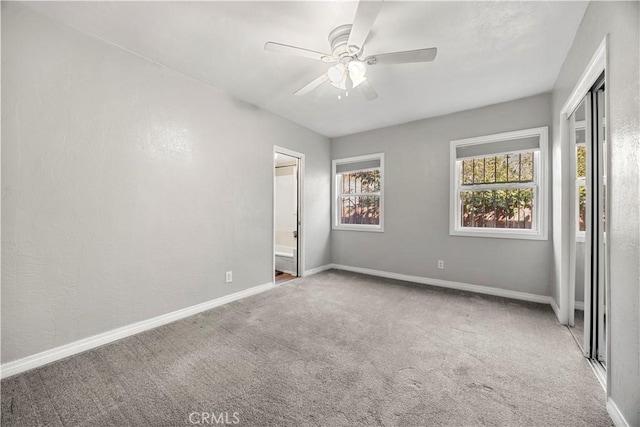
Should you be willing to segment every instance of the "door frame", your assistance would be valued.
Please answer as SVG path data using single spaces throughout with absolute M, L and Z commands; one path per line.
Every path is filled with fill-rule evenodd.
M 554 187 L 560 187 L 562 194 L 568 194 L 573 197 L 564 197 L 560 206 L 554 204 L 554 209 L 561 209 L 560 246 L 560 261 L 559 312 L 559 321 L 563 324 L 573 323 L 573 313 L 575 309 L 575 258 L 576 248 L 574 224 L 573 218 L 575 185 L 568 173 L 571 169 L 566 159 L 573 162 L 575 147 L 571 146 L 571 140 L 569 132 L 571 115 L 590 92 L 593 86 L 604 72 L 604 87 L 609 88 L 608 54 L 609 50 L 607 34 L 598 47 L 570 95 L 560 111 L 560 122 L 561 152 L 553 155 L 560 155 L 562 159 L 561 173 L 553 176 Z M 607 143 L 607 170 L 610 174 L 610 170 L 612 141 L 609 136 L 611 127 L 607 126 L 605 132 Z M 610 395 L 610 389 L 611 369 L 606 369 L 606 379 L 600 376 L 601 372 L 595 372 L 599 380 L 605 380 L 604 386 L 608 399 Z M 606 349 L 609 361 L 611 356 L 611 322 L 607 322 L 606 329 L 607 342 Z M 606 289 L 607 315 L 611 317 L 610 295 L 610 277 L 605 277 L 606 281 L 609 285 Z M 607 90 L 604 97 L 605 110 L 609 112 L 609 91 Z M 610 244 L 606 244 L 604 256 L 610 261 Z M 611 201 L 611 185 L 606 187 L 606 200 Z M 585 291 L 585 331 L 587 327 L 587 296 Z M 606 226 L 607 238 L 610 237 L 608 220 Z M 567 226 L 572 229 L 567 232 L 562 228 Z M 560 224 L 554 221 L 554 229 Z M 564 205 L 568 201 L 569 207 Z
M 273 214 L 272 223 L 272 240 L 271 244 L 272 252 L 272 280 L 275 285 L 275 244 L 276 222 L 276 178 L 274 162 L 276 154 L 281 154 L 296 158 L 298 159 L 298 175 L 297 184 L 298 198 L 297 203 L 298 219 L 297 217 L 298 225 L 297 250 L 296 254 L 297 258 L 297 277 L 303 277 L 305 273 L 305 236 L 306 238 L 304 215 L 304 187 L 305 165 L 305 154 L 285 148 L 274 144 L 271 158 L 272 166 L 272 210 Z
M 605 78 L 599 78 L 589 92 L 589 101 L 587 111 L 589 115 L 588 127 L 598 130 L 587 137 L 588 148 L 587 153 L 587 225 L 586 229 L 585 250 L 586 258 L 590 259 L 589 272 L 585 271 L 585 283 L 591 284 L 589 306 L 591 311 L 588 324 L 585 317 L 585 355 L 592 358 L 598 362 L 597 370 L 604 380 L 603 370 L 597 355 L 601 348 L 597 344 L 600 337 L 600 317 L 598 313 L 601 298 L 605 298 L 605 314 L 609 311 L 610 266 L 609 245 L 605 243 L 610 234 L 608 228 L 608 221 L 603 221 L 602 210 L 604 209 L 605 215 L 611 211 L 608 207 L 610 198 L 607 193 L 608 186 L 603 183 L 602 169 L 607 170 L 605 177 L 611 169 L 608 164 L 603 164 L 603 156 L 607 161 L 610 157 L 609 153 L 604 153 L 605 147 L 601 146 L 602 134 L 602 126 L 597 117 L 598 111 L 603 108 L 607 111 L 606 98 L 608 91 Z M 605 87 L 603 102 L 606 105 L 600 105 L 596 98 L 598 89 Z M 604 138 L 607 143 L 606 147 L 607 151 L 609 147 L 608 128 L 605 124 L 604 131 Z M 607 345 L 605 349 L 607 356 L 610 339 L 606 326 L 605 334 Z M 596 254 L 604 253 L 604 259 L 598 255 L 594 260 L 594 247 Z M 594 292 L 593 284 L 595 280 L 597 284 L 597 296 Z M 593 229 L 595 222 L 599 231 L 594 235 Z M 593 110 L 596 105 L 599 110 Z
M 572 161 L 575 155 L 572 151 L 576 148 L 571 146 L 571 140 L 569 132 L 570 126 L 570 116 L 584 99 L 603 72 L 605 73 L 605 85 L 608 84 L 607 62 L 608 50 L 608 36 L 605 36 L 572 92 L 560 111 L 560 129 L 562 152 L 566 152 L 568 156 L 562 156 Z M 559 319 L 562 324 L 569 324 L 570 312 L 575 311 L 575 282 L 572 286 L 570 278 L 575 280 L 575 272 L 569 268 L 572 264 L 570 255 L 575 254 L 575 245 L 574 230 L 569 230 L 569 233 L 561 231 L 562 237 L 561 264 L 562 268 L 560 284 L 560 292 L 558 304 L 560 313 Z M 571 166 L 566 160 L 562 163 L 561 174 L 553 174 L 554 187 L 561 186 L 563 193 L 573 194 L 575 185 L 571 181 L 569 174 Z M 566 209 L 561 205 L 554 204 L 554 210 L 560 208 L 566 213 L 562 215 L 561 224 L 572 224 L 573 199 L 565 198 L 570 204 Z M 554 228 L 558 228 L 558 221 L 554 221 Z M 605 100 L 608 108 L 608 94 Z

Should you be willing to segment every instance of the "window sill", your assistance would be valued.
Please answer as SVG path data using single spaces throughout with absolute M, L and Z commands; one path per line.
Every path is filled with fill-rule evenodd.
M 451 236 L 469 237 L 492 238 L 528 240 L 548 240 L 546 235 L 537 231 L 525 232 L 520 231 L 516 232 L 497 229 L 465 230 L 467 229 L 456 229 L 449 232 Z
M 384 228 L 380 226 L 337 226 L 335 225 L 331 228 L 334 230 L 348 231 L 371 232 L 384 232 Z

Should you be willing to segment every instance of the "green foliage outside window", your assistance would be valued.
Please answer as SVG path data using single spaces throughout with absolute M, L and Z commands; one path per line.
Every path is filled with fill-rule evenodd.
M 579 231 L 586 231 L 586 185 L 578 185 L 578 214 L 579 222 L 578 227 Z M 578 145 L 576 148 L 576 174 L 577 178 L 586 178 L 586 146 L 582 145 Z
M 461 170 L 461 185 L 462 225 L 466 227 L 515 228 L 532 229 L 533 197 L 534 193 L 531 188 L 518 188 L 500 189 L 474 190 L 464 191 L 464 186 L 479 186 L 496 184 L 529 183 L 534 182 L 534 152 L 513 153 L 481 158 L 463 160 Z
M 380 193 L 381 183 L 381 179 L 380 170 L 375 169 L 373 170 L 361 171 L 349 173 L 345 173 L 341 175 L 341 189 L 343 197 L 341 197 L 341 224 L 357 224 L 380 225 L 380 196 L 374 193 Z

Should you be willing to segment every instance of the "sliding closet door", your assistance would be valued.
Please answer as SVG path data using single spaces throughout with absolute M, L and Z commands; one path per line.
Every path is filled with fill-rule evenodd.
M 592 277 L 598 279 L 592 284 L 594 297 L 593 314 L 594 324 L 593 357 L 606 368 L 607 358 L 606 344 L 608 339 L 606 335 L 607 311 L 608 266 L 606 220 L 607 211 L 606 188 L 607 183 L 606 132 L 605 92 L 604 79 L 594 86 L 592 93 L 593 139 L 594 157 L 593 161 L 594 177 L 594 196 L 596 204 L 593 211 L 593 227 L 597 232 L 597 240 L 593 246 L 597 253 L 597 257 L 592 260 L 597 269 Z
M 585 99 L 586 115 L 586 219 L 585 242 L 585 312 L 584 351 L 586 356 L 598 362 L 598 366 L 605 370 L 607 362 L 607 323 L 608 267 L 606 223 L 607 205 L 606 195 L 607 163 L 606 119 L 604 76 L 602 76 L 593 87 Z

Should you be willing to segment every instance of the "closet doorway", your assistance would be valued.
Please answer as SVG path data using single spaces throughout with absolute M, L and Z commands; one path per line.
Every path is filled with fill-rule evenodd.
M 274 243 L 273 248 L 274 270 L 274 283 L 278 285 L 301 276 L 303 271 L 301 254 L 302 226 L 301 210 L 303 169 L 304 155 L 296 152 L 278 147 L 274 147 Z
M 608 209 L 607 184 L 607 176 L 609 172 L 606 118 L 606 93 L 604 72 L 596 81 L 569 118 L 573 158 L 571 172 L 575 182 L 573 187 L 572 244 L 572 287 L 573 309 L 570 313 L 569 324 L 573 333 L 585 356 L 593 362 L 594 370 L 604 385 L 606 382 L 606 375 L 608 352 L 608 338 L 609 256 L 607 240 L 607 213 Z

